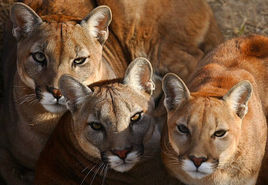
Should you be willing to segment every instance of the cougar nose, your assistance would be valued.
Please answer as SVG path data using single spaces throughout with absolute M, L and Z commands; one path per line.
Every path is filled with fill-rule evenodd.
M 54 97 L 55 98 L 58 100 L 60 99 L 62 95 L 59 89 L 57 89 L 53 87 L 49 87 L 47 88 L 48 92 L 50 92 Z
M 201 166 L 202 163 L 208 160 L 206 159 L 208 158 L 202 157 L 196 157 L 191 155 L 191 156 L 188 157 L 192 160 L 192 161 L 196 167 L 197 169 L 200 165 Z
M 132 149 L 125 149 L 123 150 L 112 150 L 112 153 L 116 155 L 122 159 L 125 159 L 127 155 L 131 150 Z

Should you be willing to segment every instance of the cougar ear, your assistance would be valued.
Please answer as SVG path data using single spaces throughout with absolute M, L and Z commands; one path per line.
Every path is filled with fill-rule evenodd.
M 10 10 L 10 17 L 13 24 L 13 28 L 12 33 L 13 31 L 13 36 L 18 40 L 26 36 L 33 31 L 34 27 L 42 23 L 42 19 L 36 14 L 34 10 L 33 10 L 28 6 L 23 3 L 19 3 L 19 2 L 13 5 Z
M 190 97 L 190 93 L 187 87 L 183 81 L 176 75 L 172 73 L 169 73 L 165 75 L 162 81 L 162 88 L 164 92 L 165 96 L 164 103 L 165 106 L 168 111 L 172 110 L 181 105 L 182 102 L 188 100 Z
M 112 18 L 112 13 L 109 7 L 104 5 L 100 6 L 99 6 L 91 11 L 86 17 L 82 20 L 81 25 L 86 28 L 93 37 L 96 37 L 101 44 L 105 44 L 104 43 L 107 39 L 109 34 L 108 27 L 111 22 Z
M 155 87 L 154 83 L 152 79 L 153 74 L 153 70 L 151 65 L 149 61 L 146 58 L 140 57 L 138 58 L 137 58 L 130 63 L 125 73 L 124 79 L 123 83 L 129 86 L 135 90 L 140 91 L 144 91 L 151 95 L 152 95 L 153 91 L 154 91 Z
M 252 86 L 250 82 L 245 80 L 240 82 L 234 86 L 228 91 L 226 95 L 223 96 L 223 99 L 229 104 L 231 108 L 241 119 L 247 114 L 248 108 L 248 102 L 251 96 L 252 92 Z
M 68 109 L 72 112 L 74 112 L 76 109 L 78 105 L 79 105 L 85 100 L 86 96 L 90 95 L 92 93 L 91 89 L 81 83 L 70 76 L 66 75 L 64 75 L 60 77 L 59 82 L 59 88 L 66 100 L 67 106 Z

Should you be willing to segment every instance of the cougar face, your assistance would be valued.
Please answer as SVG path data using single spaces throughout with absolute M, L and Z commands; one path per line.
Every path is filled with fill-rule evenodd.
M 95 9 L 85 18 L 82 21 L 72 17 L 64 16 L 46 16 L 40 17 L 29 7 L 21 3 L 16 3 L 11 10 L 11 17 L 13 24 L 13 34 L 17 40 L 17 70 L 20 77 L 24 84 L 35 91 L 36 97 L 47 111 L 57 113 L 65 110 L 65 99 L 58 87 L 58 80 L 61 75 L 68 74 L 74 77 L 83 83 L 88 84 L 96 81 L 101 78 L 102 56 L 102 46 L 108 36 L 108 26 L 111 20 L 111 13 L 109 7 L 102 6 Z
M 112 86 L 108 86 L 104 88 L 94 89 L 94 97 L 92 97 L 98 101 L 92 101 L 90 97 L 87 105 L 81 109 L 81 112 L 87 112 L 88 116 L 86 122 L 87 130 L 84 136 L 88 141 L 98 148 L 100 152 L 102 160 L 110 165 L 114 170 L 122 172 L 127 171 L 133 167 L 140 159 L 144 152 L 144 144 L 143 144 L 146 135 L 151 135 L 153 130 L 152 128 L 153 120 L 150 114 L 153 105 L 148 102 L 150 100 L 148 96 L 142 96 L 121 84 L 115 84 Z
M 222 169 L 229 164 L 234 154 L 238 151 L 237 147 L 240 140 L 241 132 L 242 119 L 247 113 L 248 100 L 251 96 L 252 90 L 251 84 L 247 81 L 242 81 L 234 86 L 222 97 L 210 96 L 195 92 L 190 94 L 190 92 L 182 80 L 174 74 L 168 74 L 164 77 L 163 84 L 163 88 L 165 95 L 165 106 L 168 113 L 167 128 L 168 132 L 166 138 L 170 144 L 173 152 L 167 147 L 163 147 L 165 165 L 175 173 L 179 178 L 183 176 L 190 177 L 193 179 L 201 179 L 213 174 L 217 169 Z
M 218 168 L 222 168 L 235 151 L 236 146 L 237 147 L 239 139 L 241 121 L 226 108 L 226 104 L 215 98 L 207 98 L 197 97 L 188 103 L 188 102 L 178 111 L 185 112 L 182 114 L 174 113 L 169 120 L 169 137 L 173 147 L 180 152 L 175 157 L 178 164 L 175 168 L 180 168 L 191 177 L 195 179 L 200 179 L 213 173 Z M 225 116 L 221 116 L 223 113 Z
M 151 114 L 154 104 L 151 100 L 151 92 L 153 88 L 151 65 L 144 59 L 139 58 L 130 64 L 125 76 L 123 83 L 115 82 L 107 84 L 103 84 L 89 88 L 82 85 L 82 84 L 68 76 L 63 76 L 60 80 L 60 88 L 67 99 L 68 109 L 72 111 L 73 121 L 72 130 L 82 150 L 89 156 L 98 158 L 115 170 L 120 172 L 124 172 L 133 168 L 138 162 L 143 160 L 143 156 L 149 155 L 154 151 L 146 147 L 154 139 L 156 128 Z

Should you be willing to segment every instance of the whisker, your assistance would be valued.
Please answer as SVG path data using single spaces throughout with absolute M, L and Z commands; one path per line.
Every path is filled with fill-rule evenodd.
M 101 175 L 99 176 L 102 176 L 102 172 L 103 173 L 106 166 L 105 162 L 104 165 L 101 170 L 99 174 Z
M 28 94 L 26 95 L 15 99 L 15 102 L 21 105 L 27 102 L 30 102 L 36 100 L 36 95 L 34 94 Z
M 38 103 L 38 100 L 36 99 L 33 100 L 28 103 L 32 105 Z
M 105 179 L 109 168 L 107 164 L 106 164 L 103 177 L 102 182 L 102 184 L 100 185 L 104 185 Z
M 91 172 L 93 170 L 96 168 L 97 165 L 98 164 L 94 165 L 91 169 L 86 175 L 83 179 L 81 183 L 79 184 L 82 185 L 87 177 Z M 88 167 L 87 166 L 87 168 L 88 168 Z
M 83 173 L 87 170 L 89 166 L 86 167 L 80 172 Z M 95 166 L 96 166 L 96 165 L 95 164 Z
M 105 163 L 101 163 L 101 164 L 97 170 L 96 170 L 92 179 L 90 183 L 90 185 L 92 185 L 92 183 L 93 183 L 95 178 L 98 173 L 98 172 L 104 164 Z

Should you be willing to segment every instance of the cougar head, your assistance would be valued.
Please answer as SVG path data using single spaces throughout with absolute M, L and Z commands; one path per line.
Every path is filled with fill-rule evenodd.
M 11 9 L 11 19 L 13 23 L 13 34 L 17 41 L 17 71 L 22 82 L 27 86 L 35 91 L 36 97 L 47 111 L 55 113 L 65 111 L 65 99 L 58 87 L 58 79 L 63 74 L 67 74 L 76 78 L 84 84 L 89 84 L 101 79 L 102 59 L 102 47 L 108 36 L 108 26 L 111 21 L 111 12 L 108 6 L 100 6 L 91 11 L 83 20 L 69 16 L 57 15 L 39 16 L 29 7 L 22 3 L 15 3 Z
M 60 79 L 59 84 L 63 94 L 67 100 L 67 107 L 72 112 L 73 122 L 71 127 L 76 139 L 75 143 L 79 143 L 79 148 L 89 156 L 98 158 L 113 169 L 119 172 L 124 172 L 130 170 L 140 161 L 144 160 L 143 156 L 149 156 L 158 148 L 160 136 L 157 128 L 154 123 L 153 117 L 151 116 L 154 106 L 151 96 L 154 89 L 154 84 L 152 81 L 152 68 L 150 63 L 144 58 L 136 58 L 129 66 L 125 74 L 123 82 L 113 81 L 88 88 L 69 76 L 64 75 Z
M 218 168 L 224 167 L 232 157 L 236 151 L 241 133 L 241 126 L 243 117 L 247 114 L 248 102 L 252 92 L 252 85 L 247 81 L 243 81 L 232 87 L 223 97 L 217 97 L 196 93 L 190 93 L 186 86 L 180 78 L 173 74 L 167 74 L 163 80 L 163 90 L 165 94 L 165 106 L 168 114 L 166 138 L 162 140 L 163 159 L 165 164 L 173 175 L 181 179 L 201 179 L 212 174 Z

